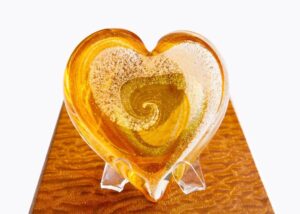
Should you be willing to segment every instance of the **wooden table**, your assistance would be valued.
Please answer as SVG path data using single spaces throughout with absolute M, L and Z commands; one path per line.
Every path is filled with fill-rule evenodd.
M 127 184 L 123 192 L 119 193 L 109 190 L 100 189 L 100 181 L 104 163 L 88 146 L 81 138 L 70 121 L 63 105 L 53 137 L 31 208 L 30 212 L 35 213 L 125 213 L 129 212 L 144 213 L 260 213 L 273 213 L 271 205 L 259 175 L 233 108 L 230 103 L 223 123 L 215 136 L 201 155 L 201 164 L 207 186 L 207 190 L 184 195 L 175 182 L 171 182 L 163 198 L 157 203 L 148 202 L 142 194 L 131 185 Z

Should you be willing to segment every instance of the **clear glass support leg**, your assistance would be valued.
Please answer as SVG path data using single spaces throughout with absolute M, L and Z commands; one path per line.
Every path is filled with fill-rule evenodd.
M 197 191 L 201 191 L 206 189 L 206 185 L 201 168 L 199 160 L 196 160 L 193 164 L 186 161 L 182 161 L 177 164 L 176 167 L 172 173 L 174 179 L 181 189 L 183 193 L 188 194 Z M 106 162 L 104 169 L 101 181 L 101 188 L 106 189 L 114 190 L 120 193 L 124 188 L 128 181 L 107 163 Z M 159 184 L 159 188 L 152 190 L 146 182 L 146 186 L 150 195 L 156 200 L 161 197 L 166 187 L 169 182 L 170 177 L 169 176 Z M 125 163 L 127 162 L 118 159 L 115 163 L 121 162 Z
M 121 192 L 124 188 L 124 187 L 128 182 L 128 180 L 124 178 L 117 172 L 107 163 L 105 163 L 105 165 L 101 181 L 100 186 L 102 187 L 100 188 L 114 190 L 118 192 Z
M 173 172 L 173 176 L 175 180 L 181 189 L 185 194 L 188 194 L 197 191 L 201 191 L 206 189 L 206 185 L 203 174 L 201 169 L 200 162 L 201 161 L 197 160 L 193 163 L 190 163 L 186 161 L 183 161 L 178 163 L 176 168 Z

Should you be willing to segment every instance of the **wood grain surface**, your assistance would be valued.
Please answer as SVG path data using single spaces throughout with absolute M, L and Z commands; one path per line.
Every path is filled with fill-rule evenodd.
M 233 108 L 230 102 L 224 121 L 216 135 L 203 152 L 200 159 L 207 186 L 207 190 L 184 195 L 175 182 L 171 182 L 163 198 L 157 203 L 153 203 L 146 200 L 142 193 L 135 189 L 131 184 L 127 184 L 123 192 L 119 193 L 109 190 L 100 189 L 100 181 L 104 163 L 88 146 L 81 138 L 71 123 L 64 107 L 62 108 L 46 160 L 31 208 L 30 213 L 260 213 L 274 213 L 256 168 Z

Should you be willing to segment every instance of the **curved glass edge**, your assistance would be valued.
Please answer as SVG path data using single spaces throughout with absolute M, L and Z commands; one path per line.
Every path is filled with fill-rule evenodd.
M 125 186 L 129 181 L 122 176 L 112 167 L 106 162 L 104 168 L 100 184 L 100 187 L 103 189 L 108 189 L 113 190 L 119 192 L 123 191 L 123 190 Z M 120 160 L 116 160 L 115 162 L 122 161 Z
M 201 191 L 206 189 L 206 185 L 202 171 L 200 164 L 200 162 L 198 159 L 192 163 L 186 161 L 182 161 L 178 163 L 175 169 L 172 173 L 174 179 L 184 194 L 189 194 L 196 191 Z

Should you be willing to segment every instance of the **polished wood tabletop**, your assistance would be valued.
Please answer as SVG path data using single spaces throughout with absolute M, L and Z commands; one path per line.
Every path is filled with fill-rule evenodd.
M 100 188 L 100 181 L 104 164 L 100 157 L 95 154 L 81 138 L 71 122 L 63 105 L 44 166 L 31 208 L 30 213 L 156 213 L 274 213 L 267 195 L 235 113 L 232 105 L 230 102 L 228 110 L 219 130 L 200 156 L 201 164 L 207 186 L 207 190 L 184 195 L 176 183 L 172 181 L 162 199 L 156 203 L 146 200 L 142 193 L 137 190 L 129 183 L 121 193 Z

